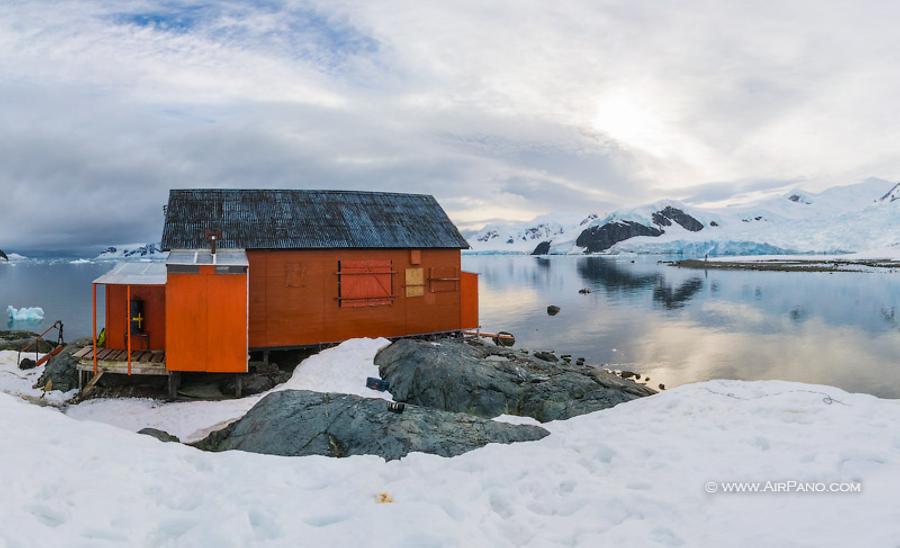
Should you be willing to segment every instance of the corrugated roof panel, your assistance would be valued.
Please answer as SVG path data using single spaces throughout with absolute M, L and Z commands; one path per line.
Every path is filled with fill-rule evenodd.
M 167 278 L 167 272 L 166 265 L 160 262 L 123 263 L 116 266 L 109 272 L 92 281 L 96 284 L 119 285 L 165 285 Z
M 435 199 L 429 195 L 341 191 L 192 189 L 194 190 L 171 190 L 162 240 L 163 249 L 208 248 L 207 236 L 209 232 L 221 231 L 219 248 L 276 249 L 335 248 L 469 248 L 468 244 Z

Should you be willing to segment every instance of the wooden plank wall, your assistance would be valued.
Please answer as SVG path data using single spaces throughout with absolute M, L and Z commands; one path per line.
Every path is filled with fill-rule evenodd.
M 132 286 L 132 298 L 144 300 L 145 329 L 149 336 L 149 341 L 144 337 L 132 337 L 133 350 L 163 350 L 166 346 L 166 317 L 165 286 Z M 106 285 L 106 312 L 105 323 L 107 335 L 107 348 L 125 350 L 126 346 L 127 314 L 128 307 L 126 285 Z M 149 343 L 149 348 L 144 348 Z
M 294 346 L 340 341 L 356 337 L 397 336 L 461 329 L 460 302 L 460 281 L 430 281 L 431 277 L 451 278 L 460 276 L 460 251 L 456 249 L 355 249 L 351 250 L 253 250 L 247 252 L 250 265 L 249 335 L 251 348 Z M 390 305 L 359 307 L 340 307 L 338 299 L 338 261 L 390 260 L 393 273 L 391 281 L 393 299 Z M 424 269 L 425 288 L 420 296 L 406 296 L 406 269 L 412 265 Z

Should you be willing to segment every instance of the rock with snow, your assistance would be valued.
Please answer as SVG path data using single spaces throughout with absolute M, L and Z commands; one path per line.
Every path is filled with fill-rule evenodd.
M 64 392 L 78 388 L 78 376 L 76 368 L 78 360 L 72 355 L 84 346 L 80 344 L 69 344 L 58 354 L 52 357 L 45 366 L 43 372 L 34 386 L 36 388 L 46 386 L 48 381 L 52 381 L 52 389 Z
M 4 253 L 2 249 L 0 249 L 0 259 L 1 259 L 8 262 L 9 258 L 5 252 Z
M 323 393 L 300 390 L 284 390 L 267 395 L 243 417 L 221 430 L 214 432 L 194 446 L 209 451 L 236 450 L 273 455 L 292 456 L 319 455 L 338 457 L 357 455 L 376 455 L 388 460 L 399 459 L 413 452 L 429 453 L 447 457 L 459 455 L 491 443 L 508 443 L 539 440 L 549 433 L 538 426 L 505 424 L 468 415 L 408 405 L 400 412 L 391 412 L 385 400 L 346 394 Z
M 390 382 L 392 396 L 397 401 L 486 417 L 505 415 L 529 416 L 542 422 L 568 418 L 592 412 L 655 393 L 652 389 L 620 378 L 616 375 L 594 367 L 567 363 L 550 363 L 510 349 L 493 346 L 475 346 L 453 340 L 443 340 L 438 343 L 417 340 L 403 339 L 380 351 L 375 358 L 382 378 Z
M 137 432 L 138 434 L 150 436 L 157 439 L 162 442 L 167 443 L 173 442 L 178 444 L 180 441 L 178 437 L 161 430 L 154 428 L 148 428 L 150 427 L 141 429 Z
M 665 233 L 660 228 L 644 225 L 635 221 L 617 220 L 598 226 L 592 226 L 581 232 L 576 240 L 576 245 L 589 253 L 599 252 L 607 250 L 617 243 L 638 236 L 647 236 L 656 237 Z

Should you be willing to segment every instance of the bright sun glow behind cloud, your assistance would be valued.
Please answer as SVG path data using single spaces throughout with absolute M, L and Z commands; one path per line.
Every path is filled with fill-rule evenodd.
M 492 220 L 520 220 L 540 214 L 579 214 L 665 198 L 694 198 L 694 202 L 725 200 L 734 192 L 777 191 L 788 184 L 814 190 L 875 176 L 891 179 L 900 176 L 896 98 L 900 91 L 895 52 L 900 50 L 900 4 L 866 1 L 846 5 L 802 0 L 782 4 L 574 0 L 570 2 L 516 1 L 403 2 L 235 1 L 198 4 L 180 0 L 66 1 L 14 0 L 0 3 L 0 188 L 15 208 L 0 216 L 0 238 L 21 248 L 54 248 L 107 243 L 112 232 L 125 242 L 158 239 L 160 207 L 169 188 L 197 186 L 335 188 L 433 193 L 457 221 L 471 227 Z M 32 223 L 36 210 L 44 212 L 42 224 Z

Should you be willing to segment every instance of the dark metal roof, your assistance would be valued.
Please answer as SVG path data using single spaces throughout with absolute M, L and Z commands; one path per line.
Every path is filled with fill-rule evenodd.
M 469 248 L 468 244 L 432 195 L 345 191 L 191 189 L 170 191 L 161 246 L 165 250 L 181 248 L 206 248 L 209 244 L 207 238 L 211 232 L 222 231 L 217 244 L 223 248 L 267 249 L 352 248 Z

